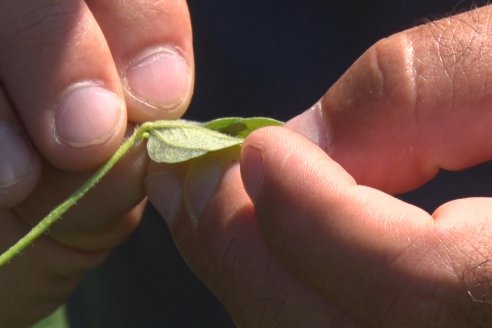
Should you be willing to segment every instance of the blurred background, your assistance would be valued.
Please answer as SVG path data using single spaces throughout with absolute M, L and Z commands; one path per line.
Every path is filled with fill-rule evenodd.
M 223 116 L 269 116 L 286 121 L 314 104 L 363 51 L 379 39 L 410 27 L 473 7 L 472 2 L 444 0 L 383 1 L 271 0 L 188 0 L 193 24 L 196 61 L 196 85 L 194 97 L 186 118 L 203 121 Z M 79 328 L 96 327 L 233 327 L 232 322 L 220 303 L 189 270 L 177 251 L 163 221 L 150 205 L 141 226 L 128 241 L 116 250 L 105 264 L 87 276 L 68 301 L 68 311 L 71 327 Z M 431 211 L 447 199 L 475 195 L 490 195 L 491 177 L 491 164 L 485 164 L 459 173 L 443 172 L 433 181 L 419 190 L 400 197 Z

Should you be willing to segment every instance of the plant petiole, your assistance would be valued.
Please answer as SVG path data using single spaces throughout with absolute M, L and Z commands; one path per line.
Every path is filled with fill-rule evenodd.
M 8 249 L 0 255 L 0 268 L 7 264 L 17 255 L 44 233 L 72 207 L 82 198 L 111 170 L 132 147 L 143 138 L 143 135 L 153 128 L 153 124 L 145 123 L 134 131 L 134 132 L 116 151 L 108 161 L 95 172 L 93 176 L 83 184 L 64 201 L 57 206 L 24 236 Z
M 283 123 L 272 119 L 259 117 L 247 118 L 230 117 L 217 119 L 204 124 L 185 120 L 156 121 L 143 123 L 140 127 L 136 128 L 134 132 L 116 151 L 107 162 L 100 167 L 93 175 L 64 201 L 57 206 L 24 236 L 13 245 L 0 255 L 0 268 L 7 264 L 46 231 L 93 188 L 124 156 L 134 145 L 143 140 L 147 140 L 147 153 L 152 160 L 159 163 L 174 163 L 183 162 L 193 158 L 199 157 L 209 152 L 241 144 L 248 134 L 260 127 L 271 125 L 279 125 Z

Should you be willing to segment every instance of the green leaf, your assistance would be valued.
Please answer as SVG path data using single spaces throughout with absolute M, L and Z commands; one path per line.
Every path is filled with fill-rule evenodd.
M 141 125 L 116 151 L 107 162 L 100 167 L 89 180 L 84 183 L 65 200 L 58 205 L 24 236 L 0 255 L 0 268 L 4 266 L 42 235 L 70 209 L 90 191 L 137 143 L 144 139 L 148 139 L 147 150 L 150 157 L 153 161 L 164 163 L 176 163 L 181 162 L 204 155 L 209 152 L 240 145 L 247 136 L 255 129 L 270 125 L 281 125 L 282 123 L 276 120 L 262 117 L 244 118 L 233 117 L 214 120 L 204 124 L 184 120 L 147 122 Z
M 244 139 L 252 132 L 257 129 L 262 127 L 269 126 L 275 126 L 282 125 L 283 122 L 270 118 L 262 117 L 240 118 L 241 117 L 230 117 L 226 118 L 221 118 L 210 121 L 203 124 L 203 127 L 225 134 L 235 137 L 240 137 Z
M 209 152 L 231 147 L 242 143 L 244 139 L 234 137 L 208 129 L 193 122 L 183 121 L 176 121 L 176 124 L 169 125 L 164 127 L 157 128 L 149 130 L 149 138 L 147 144 L 147 152 L 152 160 L 159 163 L 174 163 L 183 162 L 203 155 Z
M 58 309 L 50 315 L 32 326 L 30 327 L 33 328 L 69 328 L 70 326 L 67 315 L 65 304 Z

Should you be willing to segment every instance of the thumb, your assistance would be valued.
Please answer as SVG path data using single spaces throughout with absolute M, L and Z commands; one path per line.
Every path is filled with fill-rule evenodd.
M 378 323 L 383 318 L 391 323 L 387 327 L 401 326 L 395 323 L 407 322 L 407 326 L 417 326 L 418 314 L 414 317 L 406 316 L 425 299 L 430 313 L 437 314 L 442 295 L 435 295 L 430 302 L 428 292 L 447 279 L 444 270 L 436 272 L 429 281 L 424 279 L 428 267 L 440 267 L 443 259 L 438 256 L 421 256 L 427 247 L 433 248 L 432 242 L 438 243 L 437 238 L 430 238 L 434 221 L 429 214 L 420 209 L 374 189 L 358 185 L 347 172 L 320 149 L 301 136 L 282 128 L 265 128 L 254 133 L 246 140 L 241 156 L 241 172 L 246 191 L 253 200 L 257 221 L 266 242 L 284 266 L 303 282 L 313 288 L 358 322 L 364 322 L 369 327 L 381 327 Z M 402 310 L 394 313 L 385 313 L 390 308 Z

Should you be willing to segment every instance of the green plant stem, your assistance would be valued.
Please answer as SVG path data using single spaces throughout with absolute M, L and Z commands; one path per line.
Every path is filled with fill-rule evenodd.
M 227 134 L 244 139 L 252 131 L 262 126 L 271 125 L 278 125 L 282 123 L 272 119 L 258 118 L 243 119 L 239 118 L 228 118 L 218 119 L 203 125 L 197 122 L 183 120 L 179 120 L 147 122 L 138 127 L 130 137 L 120 146 L 109 160 L 96 171 L 94 175 L 47 215 L 23 237 L 12 246 L 0 255 L 0 268 L 9 262 L 44 233 L 95 186 L 124 156 L 135 144 L 144 139 L 148 138 L 151 131 L 155 129 L 169 129 L 173 128 L 188 129 L 192 127 L 204 126 L 206 129 L 218 131 L 222 133 L 230 128 L 232 132 L 237 132 L 237 134 Z M 186 142 L 185 144 L 177 145 L 186 150 Z M 172 163 L 177 162 L 167 160 L 158 162 Z M 192 157 L 186 156 L 179 161 L 187 160 Z M 205 151 L 217 150 L 217 148 L 210 148 Z M 228 145 L 221 145 L 221 147 L 228 147 Z M 203 140 L 200 145 L 203 146 Z
M 56 207 L 24 236 L 8 249 L 0 255 L 0 267 L 2 267 L 12 260 L 15 256 L 21 252 L 35 240 L 44 233 L 57 221 L 73 206 L 107 174 L 119 161 L 137 142 L 141 140 L 147 131 L 152 128 L 152 124 L 144 124 L 139 128 L 122 144 L 108 161 L 96 171 L 94 175 L 82 185 L 68 198 Z

